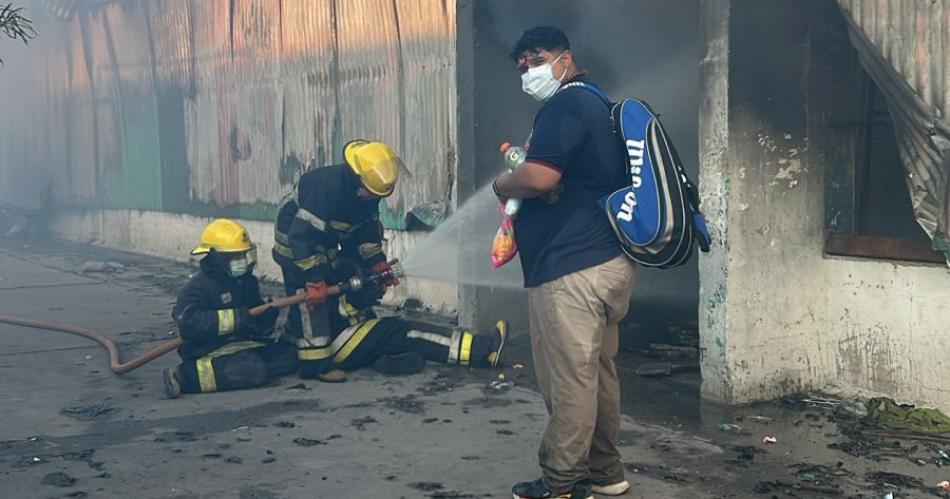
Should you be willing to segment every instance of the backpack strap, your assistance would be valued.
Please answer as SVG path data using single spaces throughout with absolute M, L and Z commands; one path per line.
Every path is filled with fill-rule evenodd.
M 615 106 L 604 92 L 595 86 L 581 81 L 575 81 L 562 86 L 560 90 L 564 90 L 570 88 L 578 88 L 583 89 L 595 95 L 606 105 L 612 128 L 616 137 L 621 138 L 622 134 L 618 130 L 617 124 L 613 113 Z M 628 183 L 630 178 L 625 165 L 618 174 L 618 183 Z M 626 155 L 626 150 L 622 139 L 617 143 Z
M 609 109 L 612 107 L 612 103 L 606 94 L 601 90 L 595 86 L 581 81 L 575 81 L 562 86 L 561 90 L 572 88 L 581 88 L 586 90 L 592 93 L 601 99 Z

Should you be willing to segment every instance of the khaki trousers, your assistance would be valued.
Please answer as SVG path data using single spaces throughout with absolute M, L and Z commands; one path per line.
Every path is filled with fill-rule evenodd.
M 543 473 L 542 479 L 550 491 L 557 492 L 567 491 L 577 482 L 588 479 L 597 484 L 612 484 L 624 480 L 624 471 L 616 445 L 620 428 L 620 386 L 614 359 L 619 348 L 618 323 L 627 313 L 635 276 L 635 266 L 624 254 L 611 261 L 567 275 L 529 290 L 530 335 L 537 382 L 549 414 L 549 420 L 539 451 L 539 460 Z

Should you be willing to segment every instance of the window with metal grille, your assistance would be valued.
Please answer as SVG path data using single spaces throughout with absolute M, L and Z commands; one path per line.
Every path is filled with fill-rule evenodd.
M 860 113 L 855 151 L 854 194 L 854 224 L 852 234 L 833 233 L 826 239 L 825 253 L 836 255 L 943 263 L 943 257 L 931 248 L 930 240 L 915 218 L 906 180 L 906 174 L 899 155 L 893 122 L 884 97 L 867 76 Z

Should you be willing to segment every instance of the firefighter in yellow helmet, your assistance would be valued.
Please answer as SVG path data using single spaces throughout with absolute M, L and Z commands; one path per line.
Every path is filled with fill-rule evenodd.
M 259 290 L 259 283 L 253 272 L 256 261 L 256 249 L 245 228 L 233 220 L 219 219 L 210 223 L 203 231 L 199 245 L 192 251 L 192 255 L 204 255 L 200 262 L 200 269 L 179 293 L 172 315 L 184 344 L 177 350 L 182 361 L 180 365 L 164 370 L 165 395 L 174 399 L 182 393 L 202 393 L 259 386 L 272 378 L 291 373 L 296 369 L 296 348 L 292 344 L 274 339 L 273 331 L 278 315 L 278 308 L 269 308 L 262 316 L 250 317 L 249 309 L 264 303 Z
M 323 356 L 334 335 L 330 311 L 340 305 L 339 298 L 327 298 L 328 285 L 335 282 L 333 271 L 341 258 L 357 261 L 361 267 L 378 273 L 390 269 L 382 245 L 383 230 L 379 220 L 379 201 L 393 193 L 401 171 L 401 161 L 390 147 L 379 141 L 355 140 L 343 146 L 344 163 L 318 168 L 303 174 L 290 193 L 283 198 L 278 211 L 275 229 L 274 259 L 281 266 L 287 295 L 307 294 L 307 302 L 290 309 L 286 331 L 297 344 L 301 378 L 318 378 L 325 381 L 342 381 L 343 375 L 338 371 L 328 373 Z M 382 284 L 386 287 L 398 284 L 397 280 L 391 279 Z

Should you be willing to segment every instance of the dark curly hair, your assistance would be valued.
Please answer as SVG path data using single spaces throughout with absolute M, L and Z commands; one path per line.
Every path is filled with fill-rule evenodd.
M 570 49 L 570 43 L 564 32 L 558 28 L 546 26 L 540 26 L 526 30 L 521 36 L 512 49 L 509 57 L 516 63 L 524 52 L 533 53 L 543 49 L 551 51 L 561 51 Z

